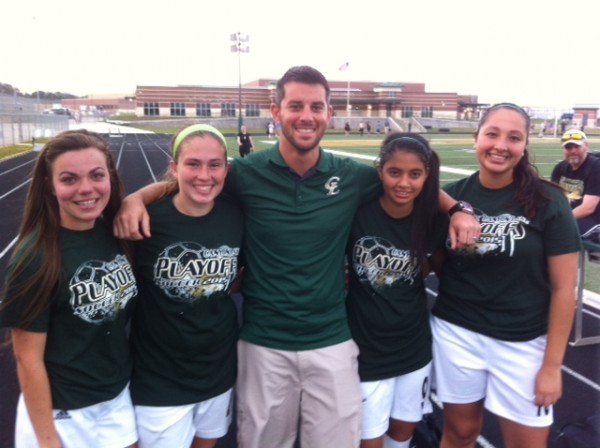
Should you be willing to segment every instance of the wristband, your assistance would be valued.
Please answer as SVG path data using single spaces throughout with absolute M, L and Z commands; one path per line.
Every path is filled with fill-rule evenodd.
M 451 216 L 455 213 L 457 212 L 461 212 L 466 213 L 472 216 L 474 216 L 474 210 L 473 206 L 469 203 L 465 201 L 458 201 L 457 203 L 448 210 L 448 215 Z

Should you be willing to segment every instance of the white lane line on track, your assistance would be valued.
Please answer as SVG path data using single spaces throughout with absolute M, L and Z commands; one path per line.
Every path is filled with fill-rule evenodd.
M 17 240 L 17 237 L 15 237 L 4 249 L 1 253 L 0 251 L 0 259 L 2 259 L 12 248 L 15 244 Z
M 117 170 L 120 166 L 121 158 L 123 153 L 125 142 L 123 141 L 120 146 L 118 152 L 117 161 L 116 159 L 116 164 Z
M 141 143 L 138 140 L 138 146 L 140 147 L 141 153 L 146 163 L 148 169 L 151 175 L 154 182 L 158 181 L 157 180 L 152 169 L 152 168 L 146 155 L 143 147 Z
M 2 199 L 6 197 L 23 186 L 27 184 L 32 180 L 30 179 L 22 183 L 16 187 L 12 189 L 0 196 L 0 199 Z
M 364 160 L 375 161 L 376 157 L 369 155 L 355 154 L 355 153 L 333 150 L 327 149 L 323 149 L 326 151 L 336 155 L 354 158 L 360 159 Z M 467 175 L 473 174 L 475 172 L 472 170 L 470 170 L 440 166 L 440 171 L 449 173 Z
M 324 148 L 323 147 L 324 151 L 337 155 L 354 158 L 365 160 L 373 161 L 377 158 L 375 156 L 369 155 L 358 154 L 349 152 L 334 150 Z
M 35 159 L 34 159 L 27 162 L 21 164 L 5 171 L 0 172 L 0 176 L 7 174 L 22 167 L 35 162 Z
M 566 366 L 563 365 L 561 369 L 575 378 L 589 386 L 595 390 L 595 391 L 600 392 L 600 384 L 599 384 L 595 382 L 575 371 Z

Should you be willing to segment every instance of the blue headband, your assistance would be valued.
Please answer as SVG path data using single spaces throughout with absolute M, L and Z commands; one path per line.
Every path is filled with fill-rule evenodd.
M 203 132 L 205 133 L 209 133 L 217 137 L 223 144 L 227 151 L 227 144 L 225 138 L 222 133 L 212 126 L 207 124 L 196 124 L 188 127 L 182 130 L 177 136 L 174 141 L 172 149 L 172 153 L 173 159 L 175 159 L 178 151 L 182 142 L 193 133 L 199 133 Z

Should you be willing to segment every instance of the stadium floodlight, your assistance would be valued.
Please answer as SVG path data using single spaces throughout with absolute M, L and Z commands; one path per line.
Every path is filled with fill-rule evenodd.
M 238 32 L 230 35 L 230 40 L 235 43 L 231 45 L 231 53 L 238 53 L 238 76 L 239 80 L 238 93 L 239 98 L 238 99 L 239 104 L 238 105 L 239 114 L 238 117 L 238 131 L 240 130 L 243 123 L 242 110 L 242 95 L 241 72 L 241 53 L 249 53 L 250 49 L 248 42 L 249 42 L 249 35 Z
M 351 115 L 350 94 L 350 79 L 351 78 L 347 77 L 347 97 L 346 106 L 347 116 L 350 117 Z M 348 70 L 349 66 L 349 62 L 345 62 L 339 67 L 339 71 L 344 72 Z

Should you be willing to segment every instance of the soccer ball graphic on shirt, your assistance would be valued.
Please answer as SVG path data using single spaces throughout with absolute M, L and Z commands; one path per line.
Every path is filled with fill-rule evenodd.
M 203 247 L 195 243 L 189 242 L 180 242 L 171 245 L 167 247 L 161 255 L 173 260 L 176 260 L 179 265 L 184 266 L 191 260 L 198 257 L 198 250 Z
M 154 270 L 154 281 L 165 293 L 169 297 L 177 301 L 189 303 L 203 298 L 207 298 L 216 293 L 226 290 L 230 279 L 227 278 L 231 271 L 227 272 L 224 277 L 221 267 L 212 272 L 209 266 L 220 266 L 223 258 L 219 250 L 208 249 L 198 243 L 192 242 L 178 242 L 167 247 L 158 258 Z
M 124 255 L 117 255 L 113 261 L 89 260 L 80 265 L 72 277 L 69 284 L 70 294 L 70 303 L 75 315 L 88 322 L 97 324 L 114 319 L 119 311 L 124 308 L 129 300 L 138 292 L 129 263 Z
M 368 236 L 362 238 L 356 242 L 356 245 L 361 247 L 362 249 L 361 253 L 368 254 L 364 261 L 368 263 L 374 260 L 378 257 L 383 255 L 387 255 L 390 249 L 390 244 L 386 240 L 376 237 Z
M 390 286 L 401 279 L 410 278 L 413 268 L 410 262 L 409 253 L 405 251 L 400 251 L 393 246 L 390 242 L 385 239 L 371 236 L 367 236 L 357 240 L 354 246 L 352 261 L 356 272 L 361 281 L 367 281 L 375 287 Z M 399 266 L 404 266 L 405 269 L 398 269 Z
M 90 260 L 80 266 L 73 277 L 75 281 L 80 282 L 92 282 L 97 283 L 101 282 L 102 278 L 110 272 L 105 266 L 105 262 L 98 260 Z

